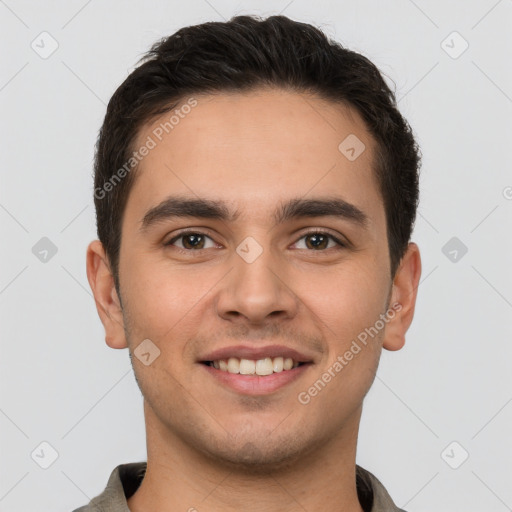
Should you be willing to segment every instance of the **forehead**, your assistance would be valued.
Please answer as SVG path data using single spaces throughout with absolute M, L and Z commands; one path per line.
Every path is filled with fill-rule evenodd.
M 139 130 L 136 147 L 140 147 L 150 140 L 152 148 L 140 162 L 135 172 L 137 176 L 129 197 L 126 212 L 132 205 L 140 213 L 163 200 L 170 194 L 188 195 L 194 197 L 222 199 L 239 212 L 255 215 L 260 211 L 273 212 L 272 206 L 289 198 L 323 196 L 336 194 L 341 198 L 374 210 L 382 206 L 374 171 L 375 143 L 359 114 L 353 108 L 318 98 L 309 94 L 286 91 L 281 89 L 261 89 L 245 93 L 226 93 L 194 95 L 183 99 L 175 108 L 154 119 Z

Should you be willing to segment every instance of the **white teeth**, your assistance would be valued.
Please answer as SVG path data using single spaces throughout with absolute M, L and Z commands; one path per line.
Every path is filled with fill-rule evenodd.
M 255 373 L 256 371 L 256 362 L 252 360 L 245 359 L 241 359 L 240 361 L 239 370 L 240 374 L 247 375 L 251 375 Z
M 299 363 L 290 358 L 277 357 L 273 358 L 269 357 L 257 360 L 241 359 L 234 357 L 230 357 L 229 359 L 225 359 L 214 361 L 210 363 L 214 368 L 236 374 L 265 376 L 281 372 L 284 370 L 290 370 L 299 366 Z
M 230 373 L 234 373 L 238 374 L 240 369 L 240 360 L 237 358 L 232 357 L 228 359 L 227 370 Z
M 283 371 L 283 365 L 284 361 L 283 357 L 277 357 L 273 359 L 273 371 L 275 372 L 279 372 Z
M 265 375 L 269 375 L 273 373 L 273 365 L 272 360 L 270 357 L 266 357 L 268 358 L 258 360 L 255 365 L 255 370 L 256 374 L 263 376 Z

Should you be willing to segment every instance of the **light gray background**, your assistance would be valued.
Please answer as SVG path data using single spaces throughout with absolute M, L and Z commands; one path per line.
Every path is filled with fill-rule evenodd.
M 512 182 L 510 147 L 512 141 L 511 0 L 435 1 L 253 1 L 205 0 L 148 2 L 83 0 L 37 2 L 0 0 L 0 38 L 1 172 L 0 213 L 2 242 L 0 288 L 1 325 L 0 466 L 0 511 L 71 511 L 102 491 L 115 465 L 146 459 L 141 395 L 133 377 L 127 351 L 108 349 L 86 278 L 85 249 L 95 235 L 92 177 L 93 147 L 109 98 L 153 41 L 186 25 L 225 19 L 239 13 L 274 14 L 281 12 L 297 20 L 314 23 L 347 46 L 369 56 L 395 84 L 400 109 L 413 126 L 423 151 L 420 210 L 414 236 L 422 251 L 423 271 L 415 319 L 403 351 L 383 353 L 379 374 L 367 398 L 361 426 L 357 462 L 379 476 L 398 506 L 411 511 L 512 511 L 512 437 L 511 328 L 512 288 L 511 256 Z M 31 249 L 43 237 L 48 237 L 59 251 L 43 263 Z M 469 250 L 454 262 L 441 251 L 450 238 L 457 237 Z M 58 42 L 58 49 L 45 60 L 31 48 L 31 43 L 50 49 L 45 30 Z M 51 462 L 51 451 L 42 441 L 49 443 L 60 455 L 47 470 L 38 465 Z M 470 46 L 459 57 L 464 41 L 451 33 L 456 30 Z M 457 469 L 451 469 L 461 462 L 466 450 L 470 457 Z

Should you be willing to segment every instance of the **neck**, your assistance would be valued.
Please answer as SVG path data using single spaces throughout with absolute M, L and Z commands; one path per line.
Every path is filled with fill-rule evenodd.
M 146 412 L 147 447 L 148 454 L 146 474 L 138 490 L 127 502 L 131 512 L 141 512 L 145 510 L 180 510 L 194 512 L 206 509 L 210 512 L 232 512 L 241 510 L 252 512 L 264 510 L 270 512 L 288 512 L 300 510 L 330 512 L 363 512 L 357 497 L 355 470 L 355 460 L 358 428 L 361 410 L 351 424 L 344 427 L 335 438 L 280 466 L 251 468 L 229 466 L 198 451 L 164 428 L 150 411 Z

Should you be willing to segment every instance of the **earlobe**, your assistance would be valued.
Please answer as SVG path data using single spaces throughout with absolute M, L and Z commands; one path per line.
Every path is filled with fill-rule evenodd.
M 124 324 L 121 304 L 115 288 L 113 276 L 103 246 L 99 240 L 94 240 L 88 245 L 86 260 L 87 277 L 94 297 L 98 313 L 105 330 L 105 339 L 108 346 L 119 349 L 127 347 L 124 329 Z
M 417 291 L 421 274 L 421 260 L 418 246 L 414 243 L 409 243 L 407 250 L 394 277 L 391 298 L 389 307 L 395 310 L 395 314 L 393 318 L 386 327 L 383 343 L 383 348 L 392 351 L 401 349 L 405 343 L 405 335 L 411 324 L 414 314 L 417 295 Z

